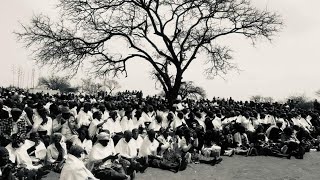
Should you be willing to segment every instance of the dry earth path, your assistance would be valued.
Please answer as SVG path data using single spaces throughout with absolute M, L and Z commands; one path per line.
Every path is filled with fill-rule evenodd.
M 290 160 L 273 157 L 267 157 L 263 156 L 255 157 L 245 157 L 241 156 L 223 157 L 224 159 L 220 164 L 213 166 L 202 164 L 192 164 L 184 171 L 177 173 L 152 168 L 148 168 L 144 174 L 137 174 L 136 180 L 246 180 L 250 179 L 259 180 L 320 180 L 320 152 L 311 152 L 306 154 L 303 160 L 295 159 L 293 156 Z M 57 180 L 59 175 L 51 172 L 45 180 Z

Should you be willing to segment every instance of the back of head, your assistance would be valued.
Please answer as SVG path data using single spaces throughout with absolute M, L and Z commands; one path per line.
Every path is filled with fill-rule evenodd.
M 81 155 L 84 151 L 84 150 L 81 146 L 77 145 L 73 145 L 70 149 L 69 152 L 70 154 L 75 156 L 76 157 L 81 157 Z

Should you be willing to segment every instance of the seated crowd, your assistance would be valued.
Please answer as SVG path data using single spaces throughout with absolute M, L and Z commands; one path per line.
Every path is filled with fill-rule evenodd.
M 182 100 L 178 97 L 173 106 L 169 106 L 167 102 L 159 97 L 150 97 L 142 98 L 141 92 L 131 97 L 129 91 L 115 96 L 93 95 L 79 95 L 71 94 L 53 95 L 37 93 L 33 94 L 20 90 L 15 92 L 2 88 L 0 104 L 0 179 L 40 179 L 50 171 L 60 172 L 60 179 L 67 180 L 90 179 L 133 179 L 136 173 L 144 173 L 148 167 L 158 168 L 175 172 L 186 170 L 189 163 L 203 163 L 214 165 L 222 161 L 221 156 L 231 156 L 235 154 L 247 156 L 260 155 L 303 159 L 304 152 L 319 150 L 320 121 L 318 111 L 298 109 L 290 104 L 270 103 L 238 102 L 231 99 L 195 100 Z

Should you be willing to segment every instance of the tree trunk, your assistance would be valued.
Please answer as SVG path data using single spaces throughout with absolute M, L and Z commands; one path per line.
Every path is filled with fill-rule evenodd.
M 166 94 L 166 98 L 168 101 L 169 107 L 173 107 L 171 106 L 175 103 L 174 102 L 179 94 L 179 91 L 181 86 L 182 78 L 182 74 L 177 74 L 174 85 L 172 88 L 170 88 Z

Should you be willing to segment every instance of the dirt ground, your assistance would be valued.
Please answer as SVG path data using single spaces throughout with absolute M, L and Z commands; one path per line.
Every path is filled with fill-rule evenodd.
M 184 171 L 176 173 L 152 168 L 148 168 L 144 174 L 137 174 L 136 180 L 198 180 L 234 180 L 232 179 L 243 180 L 251 179 L 258 180 L 315 180 L 320 179 L 320 152 L 311 152 L 306 154 L 303 160 L 295 159 L 293 156 L 290 160 L 273 157 L 266 157 L 262 156 L 256 157 L 245 157 L 241 156 L 223 157 L 223 160 L 220 164 L 213 166 L 202 164 L 192 164 Z M 52 173 L 47 176 L 46 180 L 56 180 L 59 178 L 58 174 Z

